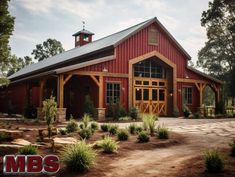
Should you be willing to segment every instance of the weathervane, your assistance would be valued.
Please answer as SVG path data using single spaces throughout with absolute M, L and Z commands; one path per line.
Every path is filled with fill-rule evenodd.
M 82 21 L 83 26 L 83 30 L 85 30 L 85 21 Z

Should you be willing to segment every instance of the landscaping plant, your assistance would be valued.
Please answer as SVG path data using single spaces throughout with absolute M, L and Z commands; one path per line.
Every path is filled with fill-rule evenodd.
M 67 133 L 66 129 L 61 129 L 63 128 L 59 129 L 60 134 L 62 135 L 66 135 Z
M 6 141 L 10 141 L 11 139 L 11 137 L 7 134 L 3 132 L 0 132 L 0 143 Z
M 77 120 L 71 119 L 70 119 L 66 126 L 66 129 L 68 133 L 70 133 L 78 131 L 78 125 L 76 121 Z
M 114 141 L 111 137 L 107 136 L 105 136 L 104 139 L 97 141 L 96 143 L 98 147 L 102 148 L 103 152 L 108 153 L 112 153 L 116 151 L 117 151 L 118 147 L 118 142 Z
M 160 139 L 168 139 L 169 137 L 169 132 L 167 128 L 163 127 L 159 127 L 157 131 L 157 137 Z
M 90 95 L 86 95 L 85 97 L 84 106 L 84 113 L 93 117 L 95 116 L 95 113 L 96 109 L 95 109 L 93 101 L 91 99 Z
M 109 133 L 112 135 L 116 135 L 118 131 L 118 126 L 116 125 L 110 125 L 109 129 Z
M 106 124 L 102 124 L 100 127 L 103 132 L 108 132 L 110 128 L 110 125 Z
M 90 115 L 88 114 L 84 114 L 82 121 L 84 125 L 84 128 L 87 128 L 91 119 Z
M 67 146 L 60 152 L 61 161 L 65 164 L 68 169 L 75 172 L 83 172 L 87 170 L 95 164 L 95 160 L 97 155 L 90 145 L 86 144 L 85 141 L 81 141 L 81 142 Z
M 98 130 L 98 123 L 94 122 L 92 122 L 91 125 L 91 129 L 95 131 L 96 130 Z
M 137 125 L 135 124 L 130 124 L 128 128 L 129 132 L 129 133 L 133 135 L 137 133 Z
M 47 100 L 43 101 L 43 107 L 42 112 L 43 110 L 45 120 L 47 125 L 49 139 L 51 137 L 52 133 L 52 125 L 55 120 L 57 111 L 57 104 L 55 100 L 55 97 L 51 96 L 50 99 L 45 99 Z
M 145 131 L 143 131 L 139 133 L 137 138 L 138 140 L 138 142 L 142 143 L 150 141 L 149 140 L 149 136 L 147 132 Z
M 92 133 L 92 132 L 91 128 L 87 128 L 89 127 L 83 129 L 82 128 L 79 132 L 80 137 L 83 139 L 89 139 L 91 137 Z
M 143 128 L 145 131 L 149 131 L 150 135 L 153 136 L 154 136 L 155 126 L 155 121 L 158 120 L 157 116 L 153 114 L 143 114 L 142 121 L 143 119 Z
M 216 173 L 217 172 L 221 172 L 224 168 L 224 162 L 221 156 L 217 150 L 214 149 L 206 151 L 204 157 L 205 155 L 205 162 L 206 168 L 208 172 Z
M 37 147 L 30 144 L 31 145 L 26 145 L 19 149 L 19 154 L 24 155 L 36 155 L 38 152 L 38 148 Z
M 124 141 L 128 140 L 129 136 L 129 134 L 127 130 L 125 129 L 120 129 L 117 134 L 118 140 L 120 141 Z
M 136 129 L 136 133 L 139 133 L 143 131 L 143 128 L 141 126 L 137 126 Z
M 231 154 L 230 152 L 231 156 L 235 157 L 235 140 L 234 140 L 229 144 L 231 148 Z
M 130 110 L 130 114 L 129 112 L 131 118 L 134 120 L 137 120 L 138 118 L 138 109 L 136 107 L 132 107 Z

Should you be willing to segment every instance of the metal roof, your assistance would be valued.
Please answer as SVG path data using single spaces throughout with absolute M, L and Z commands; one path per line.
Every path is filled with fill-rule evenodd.
M 80 34 L 86 34 L 93 35 L 95 34 L 87 30 L 83 29 L 84 30 L 79 31 L 72 35 L 72 36 L 76 36 Z
M 49 67 L 51 67 L 64 62 L 73 60 L 76 61 L 78 56 L 79 57 L 83 56 L 92 52 L 95 52 L 105 48 L 113 46 L 115 47 L 126 39 L 133 35 L 145 27 L 155 22 L 164 30 L 175 43 L 190 60 L 190 56 L 182 47 L 173 37 L 163 26 L 157 19 L 156 17 L 155 17 L 126 29 L 105 37 L 87 44 L 79 47 L 76 47 L 72 49 L 56 55 L 47 59 L 44 59 L 44 60 L 37 63 L 32 64 L 25 67 L 20 70 L 7 78 L 12 79 L 17 79 L 21 77 L 25 77 L 27 75 L 32 74 L 38 71 L 38 72 Z

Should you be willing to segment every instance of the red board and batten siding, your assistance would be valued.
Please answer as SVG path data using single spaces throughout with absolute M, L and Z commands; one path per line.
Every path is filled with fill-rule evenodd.
M 26 101 L 26 84 L 22 84 L 24 83 L 20 84 L 11 85 L 2 92 L 6 93 L 4 95 L 4 97 L 1 97 L 0 102 L 0 112 L 7 112 L 7 109 L 11 108 L 9 106 L 10 103 L 13 107 L 13 111 L 17 113 L 23 113 Z
M 116 47 L 116 58 L 115 60 L 102 63 L 86 67 L 80 70 L 87 71 L 98 71 L 102 72 L 105 67 L 109 72 L 116 73 L 128 73 L 128 68 L 129 66 L 128 61 L 134 58 L 156 50 L 157 51 L 175 63 L 177 67 L 177 78 L 185 78 L 185 70 L 187 62 L 187 58 L 166 34 L 164 31 L 159 28 L 156 24 L 153 24 L 141 30 L 134 35 L 127 39 Z M 128 104 L 128 78 L 104 78 L 104 82 L 113 80 L 121 82 L 121 87 L 126 91 L 121 91 L 121 99 L 126 108 Z M 149 28 L 153 28 L 153 27 L 157 29 L 159 33 L 159 45 L 148 45 L 148 32 Z M 105 99 L 105 95 L 106 91 L 104 89 L 104 101 Z M 180 104 L 178 101 L 178 105 Z
M 184 76 L 187 60 L 186 56 L 181 52 L 165 33 L 154 24 L 151 25 L 141 30 L 140 31 L 123 42 L 116 47 L 116 58 L 115 60 L 102 63 L 86 67 L 81 69 L 81 70 L 86 71 L 101 71 L 104 69 L 102 68 L 107 68 L 109 72 L 118 73 L 128 73 L 128 60 L 156 50 L 157 51 L 172 61 L 177 65 L 177 77 L 183 78 L 182 77 Z M 148 42 L 148 29 L 154 27 L 155 27 L 158 29 L 159 33 L 159 45 L 155 46 L 156 45 L 149 45 Z

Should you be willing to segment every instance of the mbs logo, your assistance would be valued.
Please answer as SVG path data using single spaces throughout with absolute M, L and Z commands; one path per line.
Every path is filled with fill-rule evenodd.
M 59 162 L 59 158 L 57 156 L 53 155 L 47 155 L 44 157 L 43 157 L 39 155 L 5 155 L 3 159 L 3 173 L 7 175 L 10 174 L 29 174 L 38 173 L 53 174 L 58 172 L 60 168 Z

